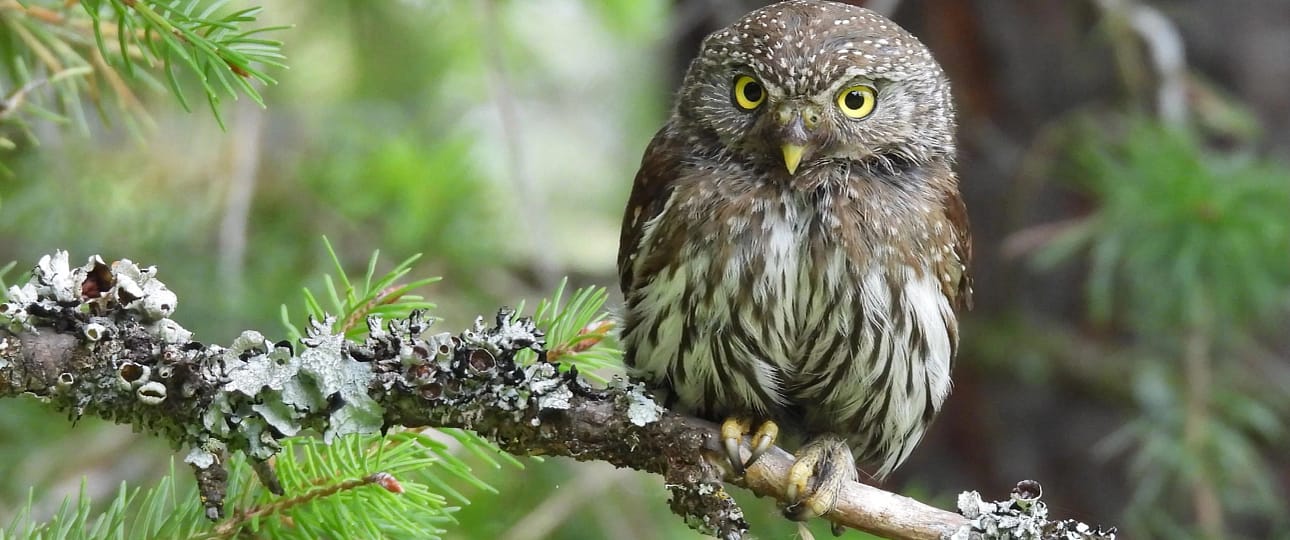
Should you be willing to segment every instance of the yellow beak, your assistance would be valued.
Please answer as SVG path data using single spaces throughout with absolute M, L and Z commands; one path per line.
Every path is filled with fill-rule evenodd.
M 790 175 L 794 174 L 799 165 L 805 148 L 803 145 L 787 143 L 782 145 L 782 149 L 785 165 Z

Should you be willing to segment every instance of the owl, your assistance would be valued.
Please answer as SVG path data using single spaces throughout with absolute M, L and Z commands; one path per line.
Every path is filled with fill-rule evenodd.
M 707 37 L 688 70 L 670 117 L 646 148 L 623 219 L 618 265 L 625 304 L 621 334 L 629 368 L 672 408 L 721 423 L 722 442 L 737 475 L 777 441 L 797 450 L 789 478 L 787 516 L 805 520 L 832 510 L 842 484 L 857 479 L 860 465 L 880 479 L 905 461 L 948 396 L 958 341 L 957 313 L 970 303 L 970 234 L 955 172 L 955 119 L 948 79 L 927 48 L 915 37 L 881 15 L 859 7 L 822 0 L 790 0 L 761 8 Z M 746 463 L 740 460 L 739 445 L 750 434 L 754 452 Z

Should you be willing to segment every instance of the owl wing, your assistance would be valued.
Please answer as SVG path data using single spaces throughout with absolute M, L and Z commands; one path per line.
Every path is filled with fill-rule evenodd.
M 950 221 L 954 235 L 952 245 L 956 261 L 950 261 L 951 268 L 946 272 L 951 278 L 949 282 L 943 284 L 945 295 L 950 298 L 956 310 L 961 311 L 972 308 L 972 278 L 970 272 L 972 252 L 970 225 L 966 207 L 958 189 L 948 191 L 944 201 L 946 218 Z M 956 262 L 959 266 L 954 268 Z
M 645 249 L 641 244 L 644 236 L 644 226 L 663 211 L 670 196 L 679 171 L 680 156 L 685 155 L 669 122 L 654 136 L 646 150 L 635 178 L 632 191 L 623 218 L 617 263 L 619 272 L 621 289 L 626 296 L 633 287 L 635 262 Z

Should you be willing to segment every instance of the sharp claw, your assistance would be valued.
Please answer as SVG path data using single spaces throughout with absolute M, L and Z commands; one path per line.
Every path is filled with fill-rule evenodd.
M 795 521 L 806 521 L 823 514 L 810 507 L 809 500 L 803 500 L 785 507 L 784 516 L 789 519 Z
M 846 528 L 844 525 L 837 523 L 831 523 L 831 530 L 832 534 L 836 537 L 842 536 L 846 532 Z
M 787 500 L 792 501 L 783 512 L 790 519 L 801 521 L 826 514 L 833 509 L 838 495 L 845 483 L 855 479 L 856 471 L 850 450 L 845 440 L 828 436 L 811 442 L 798 451 L 797 460 L 789 470 L 785 495 Z
M 745 473 L 745 466 L 741 458 L 740 451 L 740 444 L 739 439 L 733 438 L 725 438 L 723 442 L 726 453 L 734 472 L 735 476 L 743 476 Z
M 786 500 L 797 501 L 788 507 L 788 509 L 798 506 L 802 499 L 801 495 L 809 490 L 807 484 L 809 482 L 812 471 L 810 466 L 799 460 L 790 468 L 787 480 L 787 485 L 785 493 Z
M 748 432 L 751 426 L 751 422 L 745 418 L 732 417 L 725 420 L 722 424 L 720 430 L 724 449 L 735 476 L 743 476 L 745 472 L 744 462 L 741 457 L 740 448 L 744 435 Z
M 778 436 L 779 429 L 777 424 L 771 421 L 767 421 L 760 426 L 756 434 L 755 434 L 750 456 L 747 461 L 743 462 L 744 467 L 750 467 L 755 463 L 757 459 L 772 447 Z

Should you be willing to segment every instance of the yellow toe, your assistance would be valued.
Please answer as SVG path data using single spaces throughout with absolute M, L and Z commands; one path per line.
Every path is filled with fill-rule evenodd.
M 751 455 L 744 464 L 745 467 L 751 467 L 756 461 L 756 460 L 773 446 L 778 438 L 779 432 L 779 427 L 774 421 L 766 421 L 760 425 L 752 438 L 752 444 Z
M 720 430 L 723 446 L 732 469 L 736 476 L 742 476 L 744 472 L 744 462 L 741 456 L 740 447 L 744 437 L 751 429 L 751 420 L 744 417 L 730 417 L 723 422 Z
M 833 510 L 842 487 L 858 477 L 851 451 L 846 441 L 839 437 L 828 435 L 811 441 L 797 452 L 797 459 L 789 470 L 786 489 L 786 500 L 790 502 L 784 512 L 788 518 L 800 521 L 823 515 Z

